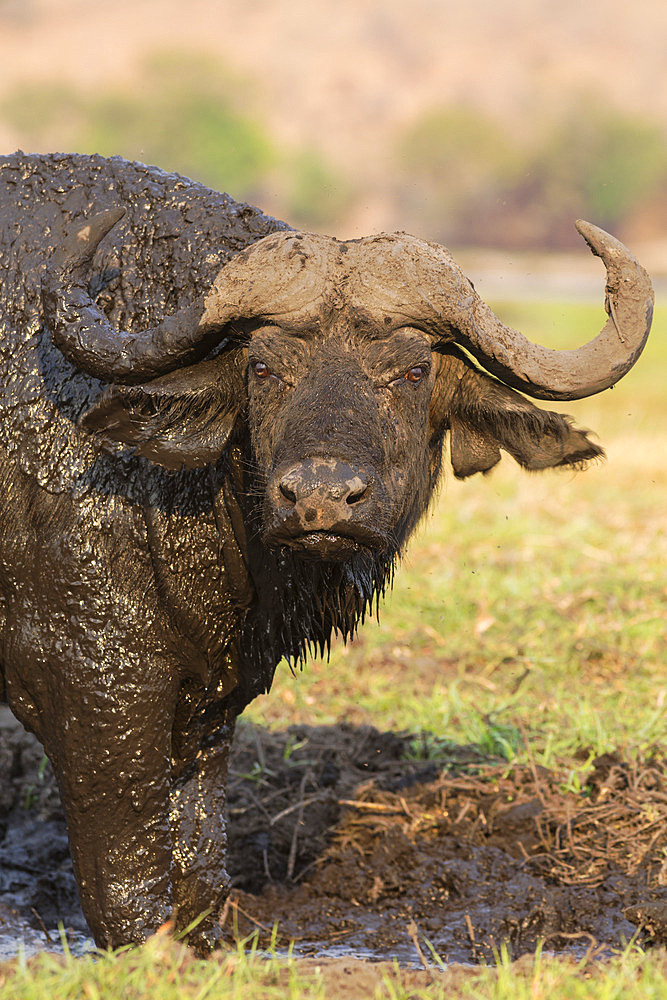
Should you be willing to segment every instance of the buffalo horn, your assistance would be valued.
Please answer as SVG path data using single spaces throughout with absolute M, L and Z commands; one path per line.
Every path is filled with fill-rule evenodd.
M 290 232 L 275 234 L 246 249 L 220 271 L 209 293 L 150 329 L 135 333 L 117 332 L 89 296 L 87 271 L 99 242 L 124 215 L 122 208 L 98 214 L 68 237 L 46 271 L 42 286 L 45 318 L 57 346 L 77 367 L 103 381 L 127 384 L 143 382 L 204 358 L 223 337 L 225 325 L 235 319 L 295 311 L 323 296 L 330 259 L 341 256 L 337 242 Z M 575 350 L 555 350 L 539 346 L 501 322 L 477 294 L 445 249 L 399 234 L 352 242 L 364 258 L 354 284 L 359 286 L 361 304 L 378 292 L 366 287 L 390 278 L 398 261 L 392 251 L 388 258 L 368 256 L 370 248 L 387 242 L 399 251 L 399 258 L 412 272 L 413 281 L 397 282 L 391 298 L 411 287 L 413 320 L 420 320 L 442 340 L 455 340 L 501 381 L 531 396 L 549 400 L 566 400 L 587 397 L 610 387 L 628 372 L 642 351 L 650 329 L 653 310 L 653 291 L 648 273 L 618 240 L 588 222 L 579 221 L 576 226 L 594 254 L 602 258 L 607 272 L 606 295 L 607 322 L 598 336 Z M 250 266 L 250 259 L 261 247 L 260 262 L 265 258 L 273 262 L 268 275 Z M 299 246 L 302 241 L 314 267 L 303 269 Z M 380 269 L 374 281 L 372 262 Z
M 167 373 L 182 365 L 189 365 L 206 356 L 221 339 L 223 326 L 236 312 L 230 305 L 229 316 L 219 312 L 213 320 L 204 297 L 166 318 L 156 326 L 139 332 L 120 332 L 113 328 L 101 309 L 93 301 L 88 290 L 89 268 L 98 245 L 125 214 L 125 208 L 116 208 L 97 214 L 66 237 L 60 250 L 50 262 L 42 281 L 42 297 L 45 319 L 55 343 L 67 358 L 82 370 L 102 381 L 124 384 L 140 383 Z
M 461 307 L 445 307 L 440 314 L 446 321 L 447 333 L 472 354 L 484 368 L 504 382 L 532 397 L 550 400 L 566 400 L 588 397 L 612 386 L 630 370 L 643 350 L 651 326 L 654 296 L 650 279 L 646 271 L 622 243 L 594 225 L 580 220 L 575 224 L 593 253 L 603 260 L 607 274 L 605 305 L 609 318 L 598 336 L 575 350 L 554 350 L 534 344 L 517 331 L 503 324 L 474 291 L 461 302 Z

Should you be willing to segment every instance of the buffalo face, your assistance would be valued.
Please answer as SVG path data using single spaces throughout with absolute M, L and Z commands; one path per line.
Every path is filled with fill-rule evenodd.
M 252 336 L 248 349 L 249 426 L 255 460 L 266 485 L 262 505 L 263 539 L 268 547 L 286 546 L 304 557 L 338 561 L 363 550 L 376 554 L 393 554 L 426 502 L 429 487 L 428 416 L 436 369 L 428 337 L 416 330 L 404 327 L 388 335 L 381 328 L 344 316 L 333 321 L 305 324 L 288 331 L 274 326 L 262 327 Z

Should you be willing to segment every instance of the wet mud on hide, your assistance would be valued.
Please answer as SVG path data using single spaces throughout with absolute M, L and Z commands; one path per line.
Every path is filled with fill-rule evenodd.
M 609 954 L 635 936 L 645 945 L 667 944 L 667 774 L 664 760 L 656 756 L 632 765 L 612 753 L 597 759 L 581 793 L 563 791 L 564 775 L 529 766 L 512 766 L 482 757 L 474 748 L 428 743 L 403 734 L 382 733 L 367 726 L 294 727 L 274 734 L 246 724 L 240 727 L 231 764 L 229 793 L 230 869 L 234 888 L 222 918 L 227 939 L 257 934 L 261 945 L 268 944 L 276 922 L 279 948 L 295 940 L 297 954 L 357 956 L 416 963 L 432 949 L 445 961 L 473 963 L 492 960 L 504 941 L 514 957 L 533 952 L 541 941 L 546 950 L 563 954 Z M 57 925 L 61 921 L 76 949 L 86 940 L 86 926 L 79 907 L 58 793 L 39 746 L 2 707 L 0 711 L 0 957 L 15 953 L 21 939 L 28 950 L 59 947 Z

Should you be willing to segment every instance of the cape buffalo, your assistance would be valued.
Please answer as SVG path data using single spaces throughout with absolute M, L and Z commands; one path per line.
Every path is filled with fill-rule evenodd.
M 606 265 L 608 322 L 597 339 L 574 351 L 545 350 L 499 322 L 444 248 L 400 233 L 346 241 L 299 232 L 189 180 L 117 158 L 17 154 L 0 160 L 0 450 L 0 691 L 24 725 L 38 736 L 53 764 L 64 803 L 83 910 L 99 946 L 141 941 L 174 913 L 180 928 L 208 909 L 194 941 L 202 952 L 216 941 L 216 913 L 226 895 L 224 807 L 227 759 L 235 717 L 254 696 L 268 689 L 281 656 L 298 662 L 311 647 L 326 649 L 334 632 L 349 638 L 372 601 L 384 592 L 396 560 L 434 492 L 447 433 L 456 477 L 487 471 L 506 450 L 526 469 L 582 465 L 603 451 L 565 417 L 537 408 L 521 395 L 560 400 L 584 397 L 613 385 L 639 357 L 650 326 L 653 292 L 646 272 L 620 243 L 587 222 L 578 229 Z

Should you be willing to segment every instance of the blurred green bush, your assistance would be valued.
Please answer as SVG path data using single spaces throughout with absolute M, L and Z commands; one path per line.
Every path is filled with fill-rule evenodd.
M 222 64 L 210 57 L 164 51 L 152 57 L 137 73 L 138 84 L 98 93 L 86 93 L 68 86 L 46 85 L 22 86 L 0 103 L 0 115 L 17 131 L 26 147 L 34 151 L 63 151 L 121 155 L 129 159 L 155 164 L 168 171 L 175 171 L 239 198 L 261 204 L 277 191 L 291 223 L 313 228 L 330 226 L 345 210 L 353 194 L 349 183 L 313 149 L 279 148 L 263 124 L 253 115 L 254 95 L 253 84 L 228 72 Z
M 397 172 L 396 196 L 411 219 L 410 224 L 437 239 L 455 244 L 567 247 L 576 243 L 572 222 L 577 217 L 589 218 L 603 227 L 622 232 L 632 227 L 639 216 L 664 218 L 667 207 L 667 133 L 655 122 L 611 108 L 595 97 L 582 97 L 556 116 L 514 136 L 474 108 L 437 109 L 424 114 L 398 138 L 395 149 Z

